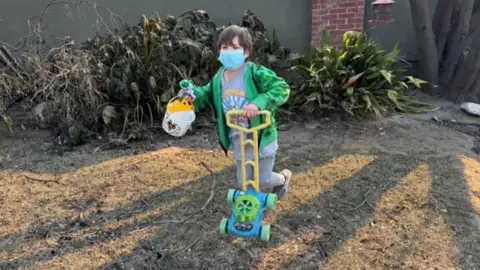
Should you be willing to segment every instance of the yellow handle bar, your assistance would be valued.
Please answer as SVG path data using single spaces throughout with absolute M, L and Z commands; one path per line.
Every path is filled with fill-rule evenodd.
M 261 115 L 265 116 L 265 122 L 255 127 L 248 128 L 248 129 L 238 125 L 232 123 L 231 118 L 234 116 L 240 116 L 244 115 L 244 111 L 242 110 L 233 110 L 228 112 L 227 111 L 226 120 L 227 126 L 241 131 L 247 133 L 251 133 L 251 132 L 263 129 L 267 127 L 271 124 L 270 116 L 270 112 L 266 110 L 259 111 L 259 115 Z
M 233 110 L 228 112 L 227 111 L 226 119 L 227 125 L 231 128 L 236 129 L 240 131 L 241 160 L 242 168 L 242 190 L 246 191 L 248 186 L 252 186 L 256 192 L 260 192 L 259 170 L 258 165 L 259 161 L 258 136 L 259 138 L 257 131 L 263 129 L 267 127 L 271 124 L 270 117 L 270 112 L 265 110 L 260 111 L 259 115 L 265 115 L 265 122 L 255 127 L 247 128 L 237 125 L 233 123 L 231 118 L 235 116 L 240 116 L 244 115 L 244 111 L 240 110 Z M 253 149 L 254 159 L 247 161 L 246 158 L 245 148 L 249 143 Z M 247 179 L 246 174 L 246 166 L 249 165 L 253 167 L 253 179 Z M 245 136 L 247 134 L 253 134 L 252 139 L 246 139 Z

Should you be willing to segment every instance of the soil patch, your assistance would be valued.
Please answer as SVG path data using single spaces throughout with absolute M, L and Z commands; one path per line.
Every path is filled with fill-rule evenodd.
M 159 135 L 151 140 L 132 144 L 128 148 L 94 151 L 105 142 L 97 141 L 77 147 L 71 151 L 56 151 L 49 133 L 22 128 L 23 113 L 14 114 L 16 134 L 10 137 L 1 126 L 0 146 L 0 269 L 335 269 L 480 269 L 480 157 L 472 152 L 478 139 L 478 127 L 475 122 L 468 123 L 467 128 L 450 125 L 451 120 L 462 120 L 454 117 L 440 117 L 433 112 L 423 116 L 396 115 L 380 121 L 362 122 L 321 119 L 312 130 L 299 123 L 280 133 L 280 151 L 277 158 L 276 169 L 290 168 L 295 174 L 289 194 L 274 213 L 269 213 L 265 221 L 273 224 L 271 241 L 265 242 L 223 236 L 218 233 L 218 223 L 229 214 L 226 198 L 227 189 L 236 186 L 233 160 L 219 152 L 214 132 L 200 128 L 193 134 L 178 140 Z M 440 121 L 432 120 L 435 115 Z

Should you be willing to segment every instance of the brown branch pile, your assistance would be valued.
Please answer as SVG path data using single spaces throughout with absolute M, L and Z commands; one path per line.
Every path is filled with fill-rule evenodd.
M 61 1 L 50 3 L 41 15 L 31 35 L 22 39 L 23 45 L 27 44 L 18 58 L 24 71 L 20 73 L 0 72 L 0 104 L 4 103 L 4 108 L 20 97 L 27 98 L 27 110 L 38 104 L 44 105 L 42 117 L 48 128 L 64 130 L 74 127 L 87 133 L 114 132 L 137 139 L 147 127 L 163 117 L 165 105 L 178 91 L 178 82 L 184 78 L 190 78 L 200 85 L 206 84 L 219 66 L 214 48 L 216 37 L 223 27 L 217 27 L 204 10 L 190 10 L 183 13 L 177 18 L 169 16 L 163 19 L 157 14 L 150 18 L 142 16 L 139 25 L 110 28 L 103 19 L 100 20 L 106 29 L 104 34 L 97 34 L 78 46 L 67 37 L 61 46 L 53 48 L 42 54 L 43 45 L 40 23 L 48 7 L 56 3 L 75 5 L 87 4 L 97 9 L 101 6 L 85 1 L 75 2 Z M 275 36 L 272 42 L 268 40 L 268 34 L 262 22 L 250 11 L 246 11 L 240 24 L 249 28 L 254 38 L 255 46 L 254 57 L 257 62 L 274 68 L 288 58 L 289 50 L 280 46 Z M 114 14 L 112 18 L 119 17 Z

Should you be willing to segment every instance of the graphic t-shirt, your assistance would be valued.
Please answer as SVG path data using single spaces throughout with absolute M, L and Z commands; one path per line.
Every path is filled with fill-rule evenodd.
M 227 82 L 222 73 L 222 106 L 225 113 L 231 110 L 243 110 L 249 103 L 245 95 L 245 66 L 244 65 L 236 77 Z M 240 144 L 239 137 L 239 131 L 231 128 L 229 136 L 232 144 L 232 151 L 236 160 L 241 160 Z M 278 147 L 277 141 L 276 140 L 262 149 L 259 149 L 259 157 L 266 157 L 275 153 Z M 242 116 L 239 116 L 234 118 L 232 122 L 244 127 L 248 128 L 249 124 L 248 119 Z M 253 160 L 253 148 L 250 146 L 246 146 L 246 156 L 247 160 Z M 251 135 L 246 138 L 251 138 Z

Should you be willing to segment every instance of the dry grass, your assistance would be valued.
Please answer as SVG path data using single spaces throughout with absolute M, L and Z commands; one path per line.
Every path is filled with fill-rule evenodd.
M 460 159 L 464 167 L 464 173 L 466 180 L 467 185 L 469 189 L 469 197 L 473 209 L 476 213 L 477 225 L 480 231 L 480 163 L 476 160 L 472 158 L 464 156 L 459 156 L 459 160 Z
M 23 172 L 2 171 L 0 175 L 1 190 L 0 197 L 3 204 L 1 215 L 3 225 L 0 229 L 0 237 L 15 236 L 2 243 L 2 246 L 15 246 L 16 248 L 0 252 L 0 260 L 4 261 L 32 254 L 46 252 L 62 247 L 65 243 L 58 243 L 59 236 L 67 234 L 66 242 L 72 241 L 72 245 L 101 232 L 120 230 L 133 227 L 127 236 L 86 249 L 72 250 L 74 252 L 41 264 L 41 269 L 50 269 L 73 264 L 92 268 L 106 263 L 122 254 L 126 254 L 138 245 L 138 241 L 151 235 L 156 226 L 138 231 L 134 229 L 140 221 L 144 223 L 160 219 L 168 219 L 166 212 L 183 202 L 184 198 L 174 198 L 148 210 L 137 209 L 133 202 L 139 201 L 148 204 L 147 198 L 186 184 L 209 174 L 200 164 L 200 162 L 208 163 L 211 170 L 217 172 L 232 164 L 231 160 L 219 158 L 220 153 L 173 148 L 168 148 L 157 152 L 117 159 L 81 169 L 73 173 L 61 175 L 35 174 Z M 89 222 L 89 226 L 69 232 L 70 223 Z M 118 212 L 116 217 L 105 216 L 106 221 L 96 217 L 99 213 Z
M 277 217 L 283 213 L 294 210 L 302 205 L 306 205 L 320 194 L 332 188 L 335 184 L 356 174 L 361 169 L 374 160 L 376 156 L 349 155 L 346 155 L 330 160 L 326 165 L 314 168 L 306 172 L 300 173 L 295 175 L 296 181 L 292 183 L 292 187 L 288 199 L 283 202 L 275 213 L 269 214 L 265 220 L 274 225 Z M 275 248 L 268 250 L 261 260 L 255 267 L 259 269 L 275 269 L 280 263 L 284 263 L 294 259 L 299 255 L 307 251 L 310 246 L 305 243 L 316 240 L 321 237 L 322 233 L 318 230 L 312 230 Z
M 423 164 L 412 172 L 396 187 L 384 193 L 377 203 L 374 216 L 370 223 L 360 230 L 333 253 L 324 269 L 427 269 L 432 266 L 438 269 L 458 269 L 457 252 L 447 225 L 440 214 L 427 206 L 430 193 L 431 179 L 428 165 Z
M 221 217 L 228 214 L 224 191 L 236 181 L 221 180 L 207 211 L 198 219 L 187 220 L 184 224 L 175 221 L 187 217 L 204 203 L 208 196 L 211 178 L 199 185 L 210 172 L 198 164 L 204 161 L 215 174 L 234 164 L 230 159 L 217 152 L 176 148 L 169 148 L 156 152 L 120 158 L 80 169 L 73 173 L 54 175 L 9 171 L 2 171 L 0 177 L 1 225 L 0 230 L 1 244 L 0 261 L 18 260 L 25 269 L 99 269 L 113 262 L 120 264 L 127 261 L 137 268 L 146 267 L 144 263 L 154 261 L 162 267 L 188 269 L 217 266 L 221 270 L 248 260 L 251 269 L 293 269 L 314 269 L 294 262 L 307 256 L 317 268 L 326 262 L 323 269 L 459 269 L 459 255 L 448 225 L 437 208 L 431 207 L 429 202 L 432 186 L 431 170 L 428 164 L 420 164 L 396 185 L 386 191 L 379 190 L 380 196 L 373 208 L 372 217 L 338 245 L 326 260 L 316 253 L 322 250 L 322 243 L 333 241 L 319 218 L 317 223 L 300 219 L 294 221 L 301 229 L 286 227 L 284 217 L 302 211 L 298 217 L 315 216 L 321 209 L 318 200 L 342 182 L 356 180 L 361 171 L 378 161 L 379 157 L 371 155 L 344 155 L 330 160 L 324 165 L 313 163 L 315 156 L 300 161 L 306 164 L 305 171 L 297 172 L 288 197 L 280 203 L 278 210 L 267 218 L 269 222 L 280 225 L 274 228 L 272 242 L 266 244 L 218 236 L 216 226 Z M 473 207 L 478 211 L 478 200 L 480 164 L 475 159 L 460 157 L 464 165 Z M 350 205 L 346 197 L 343 210 L 334 204 L 329 206 L 334 211 L 346 211 L 351 215 L 371 205 L 369 200 Z M 152 259 L 144 249 L 145 241 L 158 245 L 153 254 L 162 251 L 163 258 Z

